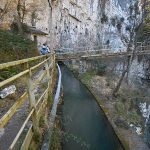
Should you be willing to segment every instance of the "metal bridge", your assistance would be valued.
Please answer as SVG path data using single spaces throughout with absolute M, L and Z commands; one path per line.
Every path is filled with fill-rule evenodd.
M 0 90 L 11 84 L 19 82 L 22 77 L 25 77 L 26 81 L 25 82 L 25 89 L 23 95 L 19 96 L 17 101 L 7 110 L 0 120 L 0 130 L 7 129 L 8 124 L 10 126 L 17 112 L 27 100 L 29 109 L 25 119 L 22 123 L 19 124 L 19 127 L 13 135 L 11 135 L 8 133 L 4 133 L 5 140 L 10 136 L 12 139 L 3 144 L 7 144 L 6 147 L 11 150 L 16 148 L 18 144 L 22 141 L 20 145 L 19 149 L 26 150 L 28 149 L 30 144 L 33 139 L 35 134 L 40 133 L 39 124 L 40 119 L 43 114 L 45 114 L 47 107 L 50 108 L 50 119 L 48 133 L 52 131 L 53 125 L 55 118 L 57 106 L 59 100 L 61 84 L 61 72 L 58 65 L 59 80 L 58 85 L 56 91 L 54 90 L 55 78 L 55 70 L 57 61 L 61 61 L 75 59 L 88 59 L 98 57 L 105 57 L 124 56 L 128 56 L 132 54 L 132 53 L 123 52 L 113 53 L 108 49 L 104 49 L 102 50 L 89 50 L 75 51 L 71 51 L 65 52 L 67 51 L 60 50 L 55 53 L 48 55 L 35 57 L 6 63 L 0 64 L 0 70 L 1 70 L 13 67 L 14 68 L 18 68 L 18 66 L 22 67 L 22 71 L 15 75 L 5 80 L 0 83 Z M 39 98 L 37 98 L 34 91 L 41 83 L 45 77 L 46 83 L 46 88 L 41 94 Z M 144 50 L 136 52 L 137 55 L 141 55 L 150 54 L 150 51 L 147 50 L 143 51 Z M 40 71 L 42 72 L 37 79 L 34 79 L 35 74 L 39 72 Z M 53 93 L 57 93 L 54 99 L 53 97 Z M 24 135 L 22 140 L 22 134 Z M 25 129 L 27 131 L 24 133 Z M 2 144 L 2 139 L 0 143 Z M 3 138 L 3 134 L 2 136 L 1 138 Z M 45 146 L 48 147 L 48 145 Z

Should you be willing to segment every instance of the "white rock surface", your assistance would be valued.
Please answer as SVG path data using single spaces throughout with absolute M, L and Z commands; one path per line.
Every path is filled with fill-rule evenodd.
M 143 134 L 142 133 L 142 127 L 134 125 L 135 124 L 130 124 L 130 127 L 135 130 L 135 132 L 139 135 Z
M 150 115 L 150 105 L 147 106 L 146 102 L 142 103 L 141 102 L 139 106 L 141 113 L 142 113 L 144 118 L 146 118 L 146 120 L 145 125 L 146 125 Z
M 142 128 L 140 127 L 135 127 L 136 129 L 136 133 L 139 135 L 143 134 L 142 133 Z

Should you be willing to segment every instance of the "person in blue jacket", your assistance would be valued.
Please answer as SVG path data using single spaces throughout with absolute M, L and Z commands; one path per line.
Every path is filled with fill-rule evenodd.
M 41 49 L 41 53 L 42 55 L 46 55 L 48 53 L 46 44 L 43 44 L 42 48 Z

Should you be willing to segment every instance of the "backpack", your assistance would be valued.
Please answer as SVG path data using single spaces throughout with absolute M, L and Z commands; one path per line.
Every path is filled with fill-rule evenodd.
M 47 54 L 47 50 L 46 46 L 43 46 L 41 50 L 42 55 L 43 55 Z

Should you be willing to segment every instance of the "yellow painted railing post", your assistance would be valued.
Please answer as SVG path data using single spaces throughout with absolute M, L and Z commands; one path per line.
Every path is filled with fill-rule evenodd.
M 50 82 L 50 78 L 51 80 L 50 74 L 50 70 L 49 72 L 50 68 L 49 67 L 50 63 L 48 62 L 51 60 L 47 60 L 45 64 L 46 73 L 47 73 L 48 87 L 48 93 L 50 93 L 50 85 L 51 87 Z
M 34 109 L 34 111 L 32 116 L 33 128 L 35 132 L 39 133 L 39 125 L 38 121 L 37 112 L 35 106 L 36 104 L 35 99 L 34 88 L 33 84 L 34 85 L 31 76 L 32 78 L 32 73 L 30 67 L 29 69 L 29 74 L 27 78 L 27 86 L 29 101 L 31 110 L 33 107 Z
M 52 54 L 52 65 L 51 78 L 51 95 L 52 93 L 52 88 L 53 84 L 54 74 L 55 70 L 54 72 L 55 68 L 55 54 L 56 53 Z

